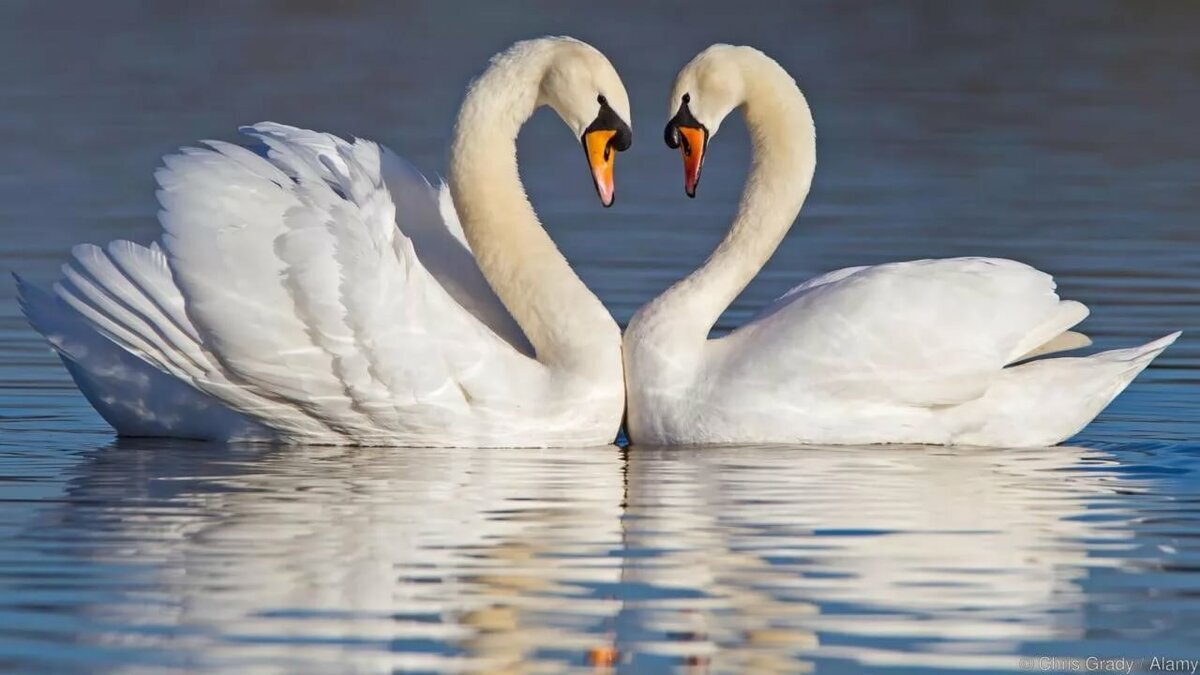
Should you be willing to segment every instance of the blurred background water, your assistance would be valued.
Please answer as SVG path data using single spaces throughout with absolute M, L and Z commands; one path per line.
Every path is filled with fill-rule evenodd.
M 752 448 L 693 450 L 454 451 L 234 448 L 156 441 L 116 441 L 17 310 L 12 284 L 0 283 L 0 670 L 230 670 L 241 672 L 550 671 L 611 667 L 631 672 L 828 672 L 1016 669 L 1019 655 L 1200 658 L 1200 340 L 1195 336 L 1200 307 L 1200 5 L 1188 2 L 638 2 L 372 3 L 361 2 L 55 3 L 14 0 L 0 4 L 0 267 L 48 283 L 73 243 L 156 237 L 153 173 L 161 155 L 202 138 L 235 139 L 237 125 L 267 119 L 379 140 L 434 177 L 444 171 L 446 146 L 463 89 L 491 55 L 518 38 L 565 33 L 589 41 L 612 58 L 632 97 L 635 144 L 617 163 L 618 202 L 611 211 L 599 208 L 577 144 L 550 113 L 540 112 L 519 139 L 523 176 L 544 222 L 577 269 L 623 323 L 638 306 L 701 262 L 729 223 L 749 158 L 745 130 L 732 120 L 712 145 L 699 198 L 684 198 L 678 156 L 660 143 L 671 79 L 692 55 L 714 41 L 754 44 L 779 60 L 805 89 L 817 121 L 819 162 L 812 196 L 781 251 L 720 322 L 725 330 L 795 283 L 831 268 L 913 258 L 976 254 L 1017 258 L 1057 275 L 1063 296 L 1085 301 L 1094 311 L 1082 328 L 1104 349 L 1191 330 L 1069 447 L 1038 450 L 951 450 L 935 448 Z

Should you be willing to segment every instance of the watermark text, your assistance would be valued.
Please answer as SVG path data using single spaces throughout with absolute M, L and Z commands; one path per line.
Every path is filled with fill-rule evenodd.
M 1067 672 L 1118 673 L 1129 674 L 1147 672 L 1180 673 L 1195 675 L 1200 671 L 1200 659 L 1190 659 L 1159 657 L 1155 656 L 1138 658 L 1114 657 L 1026 656 L 1020 658 L 1018 666 L 1021 671 L 1028 672 L 1060 673 Z

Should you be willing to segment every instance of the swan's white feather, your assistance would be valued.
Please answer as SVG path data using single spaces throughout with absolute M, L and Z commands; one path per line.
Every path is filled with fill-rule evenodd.
M 1059 299 L 1052 277 L 1024 264 L 1004 259 L 966 258 L 902 262 L 833 271 L 793 288 L 738 330 L 717 340 L 704 339 L 714 322 L 764 264 L 793 223 L 808 194 L 816 166 L 815 126 L 810 108 L 794 80 L 779 64 L 754 48 L 716 44 L 695 57 L 678 75 L 672 94 L 711 135 L 732 110 L 741 109 L 750 132 L 755 157 L 737 213 L 727 235 L 701 268 L 635 314 L 624 337 L 630 438 L 639 443 L 907 443 L 999 445 L 1049 445 L 1063 441 L 1086 424 L 1178 335 L 1173 335 L 1136 349 L 1015 364 L 1031 357 L 1086 345 L 1087 338 L 1069 330 L 1089 314 L 1085 305 Z
M 25 283 L 18 284 L 27 316 L 59 352 L 89 399 L 121 433 L 222 439 L 267 438 L 313 442 L 427 445 L 545 445 L 577 443 L 579 420 L 589 414 L 541 397 L 552 396 L 545 367 L 531 358 L 528 342 L 478 271 L 445 188 L 435 189 L 410 164 L 378 145 L 265 122 L 243 130 L 266 145 L 266 156 L 217 140 L 167 157 L 158 173 L 162 243 L 145 247 L 127 242 L 77 246 L 53 297 Z M 190 410 L 195 420 L 184 425 L 180 414 Z
M 1178 332 L 1141 347 L 1111 351 L 1080 358 L 1056 358 L 1013 364 L 1042 354 L 1086 346 L 1091 340 L 1069 330 L 1089 313 L 1080 302 L 1059 300 L 1052 277 L 1021 263 L 1001 259 L 961 258 L 904 262 L 837 270 L 796 286 L 732 334 L 706 342 L 701 363 L 678 367 L 669 351 L 626 342 L 637 358 L 636 384 L 642 403 L 638 422 L 644 442 L 739 443 L 784 442 L 811 443 L 915 443 L 1036 446 L 1057 444 L 1081 430 L 1157 356 L 1178 337 Z M 655 373 L 655 387 L 647 387 L 647 373 Z
M 957 258 L 893 263 L 835 271 L 791 290 L 754 320 L 713 346 L 714 362 L 724 378 L 714 406 L 741 407 L 747 419 L 774 410 L 773 435 L 790 434 L 794 440 L 853 442 L 911 442 L 992 445 L 1033 445 L 1058 443 L 1081 429 L 1174 339 L 1173 335 L 1140 348 L 1102 353 L 1090 357 L 1041 360 L 1010 368 L 1010 364 L 1040 353 L 1084 346 L 1088 339 L 1069 330 L 1089 314 L 1082 303 L 1059 299 L 1051 276 L 1016 261 L 986 258 Z
M 950 410 L 941 411 L 940 421 L 947 430 L 953 430 L 953 440 L 959 444 L 1033 446 L 1058 443 L 1082 430 L 1155 358 L 1181 335 L 1177 332 L 1141 346 L 1107 351 L 1085 357 L 1064 357 L 1035 360 L 1005 369 L 982 397 Z
M 1058 352 L 1069 351 L 1086 347 L 1092 344 L 1091 338 L 1081 333 L 1073 331 L 1066 331 L 1018 358 L 1017 361 L 1021 361 Z
M 232 441 L 275 439 L 274 432 L 201 391 L 186 380 L 173 376 L 130 351 L 98 329 L 98 325 L 60 299 L 18 278 L 19 296 L 23 312 L 55 349 L 83 395 L 109 424 L 129 435 L 208 439 L 216 437 Z
M 145 247 L 119 240 L 104 249 L 87 244 L 74 247 L 72 260 L 63 267 L 64 278 L 55 285 L 56 300 L 43 293 L 32 293 L 30 284 L 19 284 L 23 305 L 32 324 L 44 334 L 69 363 L 73 375 L 88 374 L 91 401 L 100 397 L 110 408 L 125 409 L 114 426 L 124 433 L 142 435 L 180 435 L 176 406 L 192 407 L 192 403 L 180 403 L 182 393 L 165 397 L 161 406 L 152 397 L 134 406 L 130 401 L 139 401 L 138 391 L 127 391 L 130 381 L 142 383 L 167 377 L 196 390 L 195 395 L 207 400 L 203 407 L 212 408 L 221 405 L 269 422 L 269 426 L 287 437 L 322 438 L 332 433 L 328 426 L 232 380 L 197 338 L 197 331 L 182 309 L 184 302 L 158 246 Z M 229 439 L 244 437 L 241 423 L 209 427 L 204 437 L 198 430 L 186 432 L 188 437 Z M 119 348 L 125 356 L 104 356 L 111 347 Z M 102 350 L 96 340 L 113 343 Z M 179 387 L 160 385 L 174 391 Z M 148 369 L 159 372 L 152 377 Z
M 1052 277 L 1015 261 L 984 258 L 962 258 L 895 263 L 837 271 L 790 291 L 757 318 L 724 339 L 730 343 L 724 357 L 724 367 L 737 371 L 746 385 L 774 389 L 802 384 L 809 396 L 826 395 L 890 401 L 908 405 L 950 405 L 981 396 L 1004 365 L 1066 330 L 1087 315 L 1080 303 L 1059 301 Z

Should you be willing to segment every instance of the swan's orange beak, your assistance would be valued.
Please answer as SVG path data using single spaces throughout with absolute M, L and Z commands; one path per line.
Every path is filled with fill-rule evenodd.
M 685 190 L 688 196 L 694 198 L 700 177 L 706 145 L 706 131 L 702 128 L 679 126 L 679 145 L 684 166 Z
M 680 148 L 684 167 L 685 193 L 693 199 L 699 182 L 709 135 L 708 129 L 692 114 L 689 105 L 691 98 L 689 94 L 684 94 L 679 109 L 673 118 L 668 122 L 664 132 L 664 139 L 669 148 Z
M 617 130 L 603 129 L 598 129 L 584 134 L 583 144 L 597 193 L 604 207 L 608 207 L 613 204 L 615 195 L 614 170 L 616 151 L 614 147 L 614 139 L 617 134 Z

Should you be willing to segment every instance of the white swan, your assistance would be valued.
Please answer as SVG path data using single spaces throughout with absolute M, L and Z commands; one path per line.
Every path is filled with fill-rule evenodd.
M 1177 333 L 1143 346 L 1076 358 L 1059 358 L 1012 365 L 1033 356 L 1085 346 L 1090 340 L 1069 330 L 1089 313 L 1082 303 L 1058 300 L 1052 277 L 1018 262 L 985 258 L 925 260 L 837 270 L 792 289 L 735 332 L 719 339 L 706 339 L 716 320 L 766 262 L 792 224 L 808 192 L 815 167 L 815 134 L 811 112 L 794 81 L 777 63 L 753 48 L 716 45 L 699 54 L 677 77 L 670 104 L 675 116 L 667 126 L 667 144 L 682 148 L 687 193 L 694 195 L 708 141 L 731 110 L 741 107 L 752 139 L 755 159 L 732 228 L 702 267 L 642 308 L 631 321 L 624 337 L 630 438 L 636 443 L 901 443 L 1034 446 L 1056 444 L 1083 428 L 1158 354 L 1176 339 Z
M 148 247 L 117 240 L 106 247 L 78 246 L 52 296 L 18 279 L 25 315 L 58 351 L 83 394 L 122 435 L 321 443 L 432 446 L 568 446 L 612 443 L 623 415 L 624 393 L 619 328 L 598 299 L 584 286 L 542 228 L 518 178 L 515 141 L 520 126 L 543 104 L 553 108 L 583 144 L 602 202 L 612 204 L 612 161 L 630 144 L 629 103 L 622 82 L 607 59 L 597 49 L 569 37 L 522 41 L 497 57 L 466 94 L 453 135 L 449 188 L 435 189 L 405 161 L 376 144 L 264 122 L 244 130 L 265 145 L 265 156 L 219 141 L 168 156 L 158 175 L 162 240 Z

